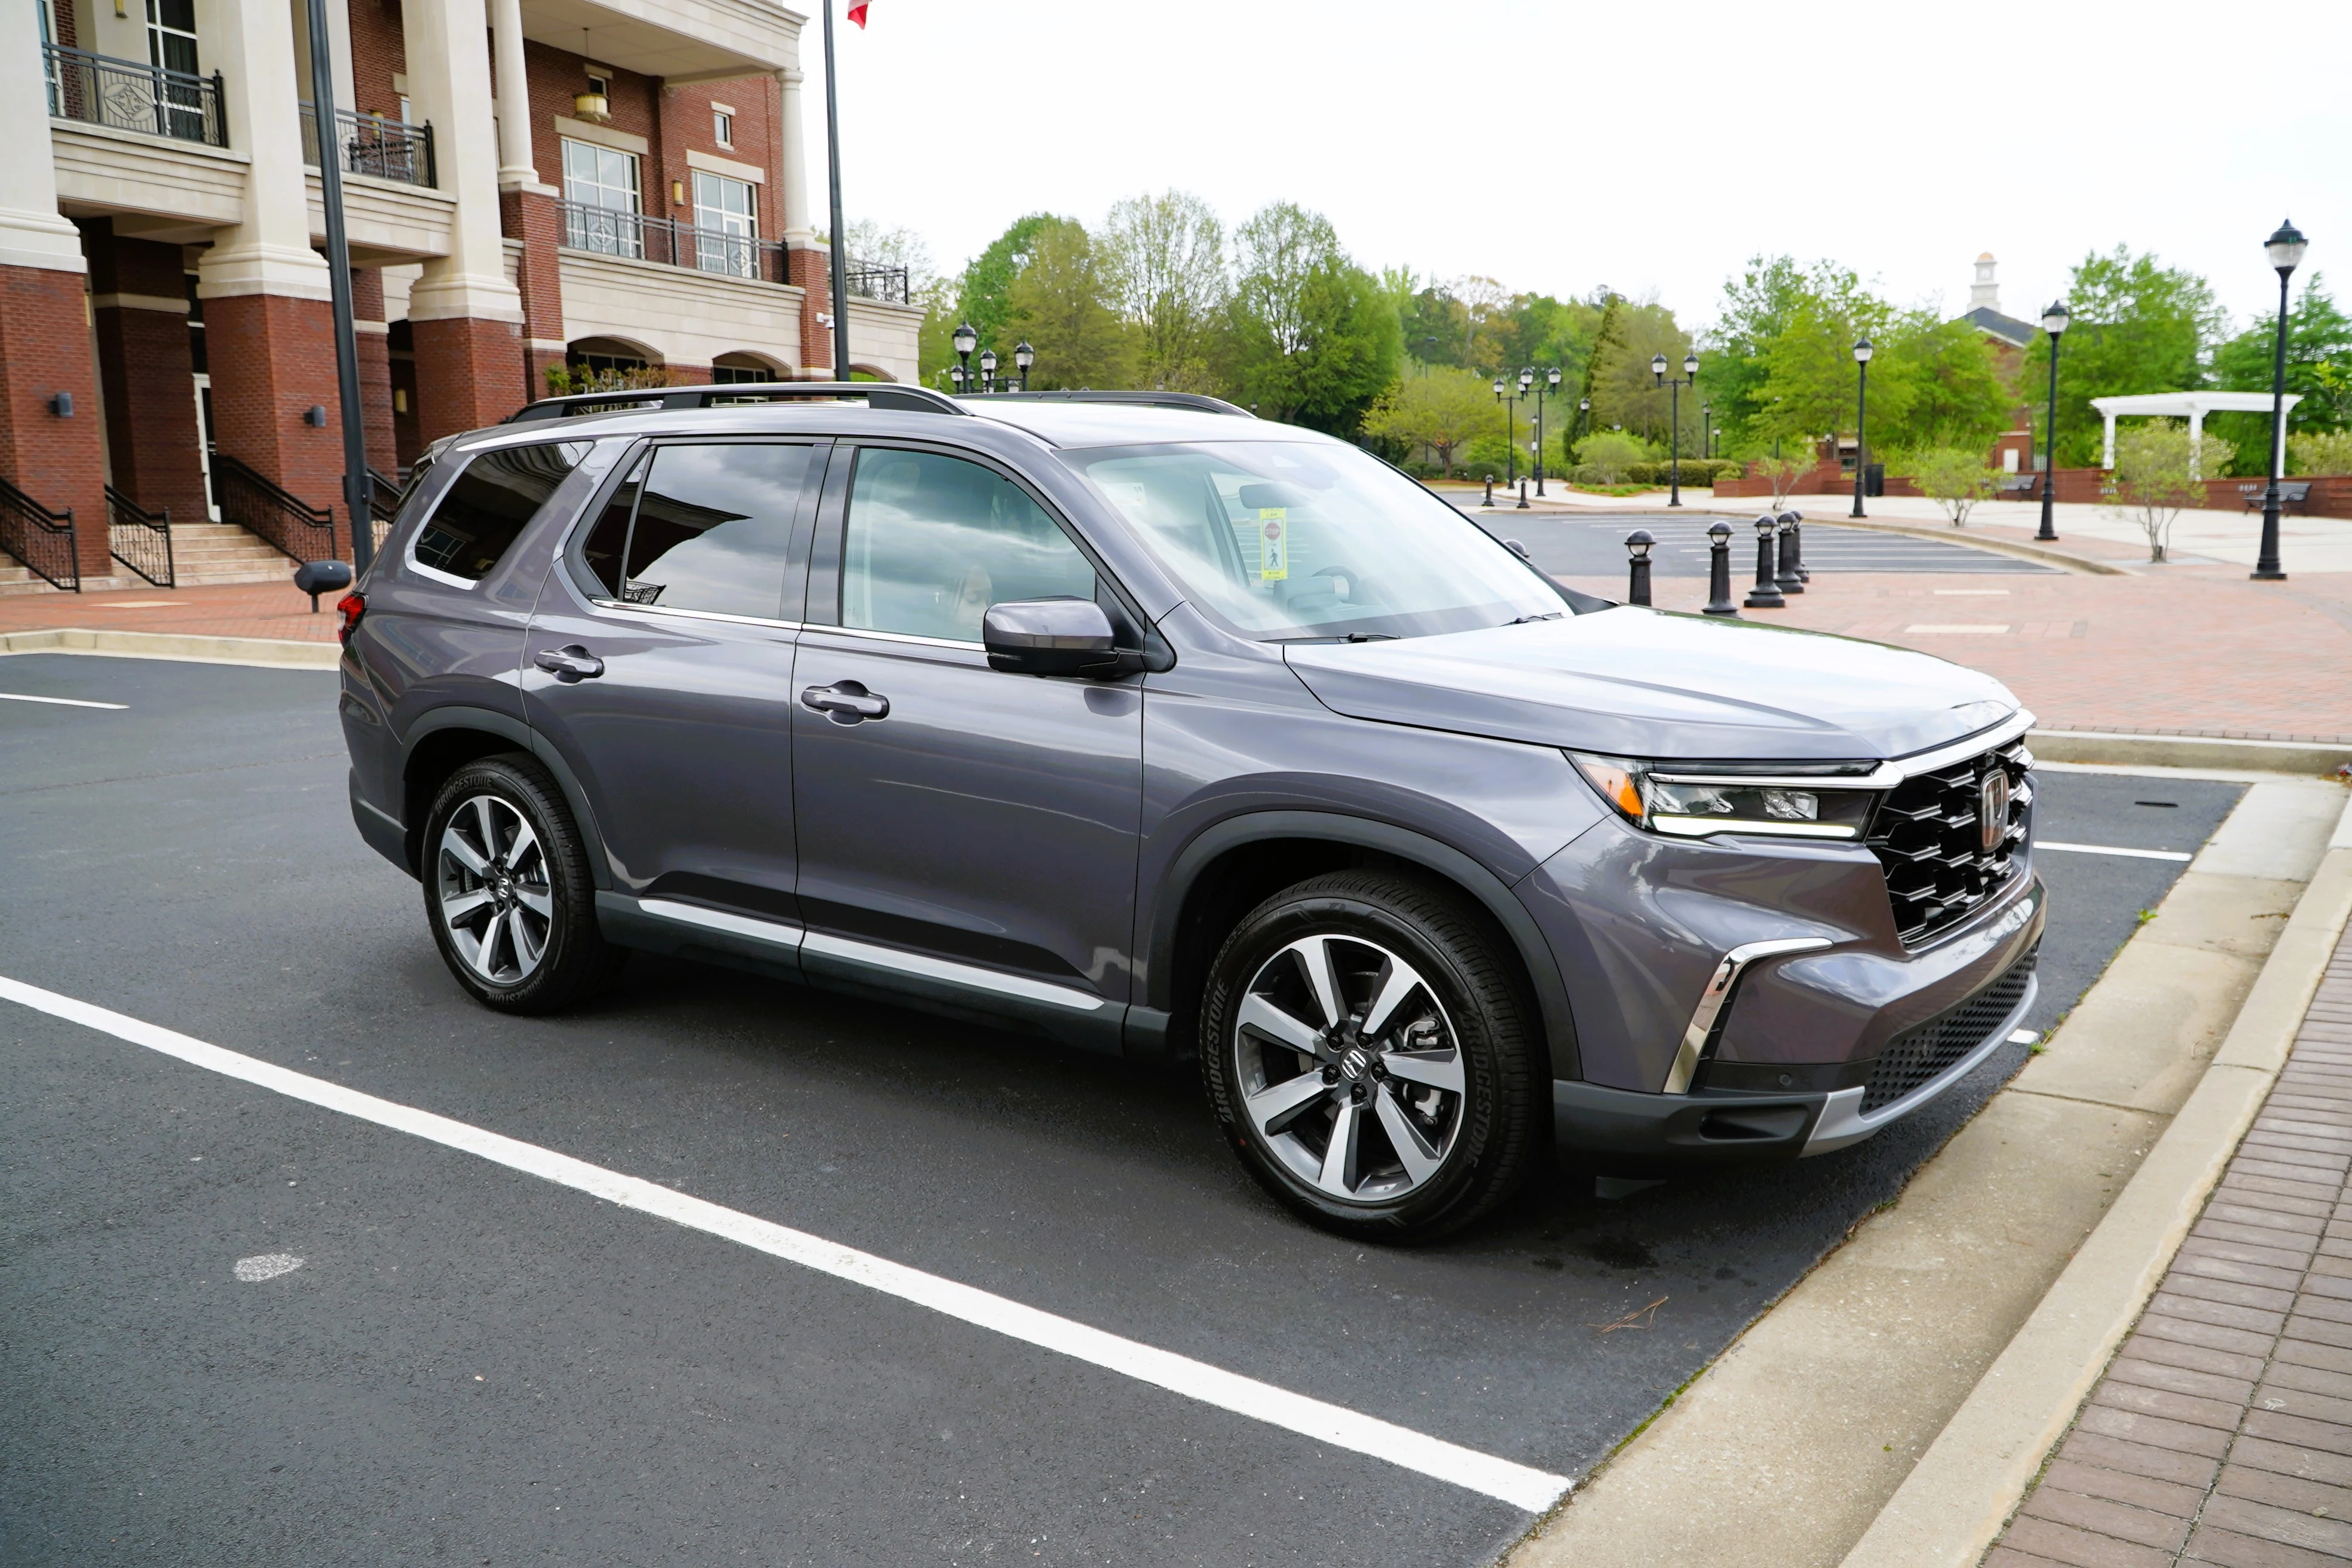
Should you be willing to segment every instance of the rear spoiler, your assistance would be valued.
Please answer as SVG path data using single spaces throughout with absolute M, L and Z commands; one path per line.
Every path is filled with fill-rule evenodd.
M 862 400 L 871 408 L 967 416 L 972 412 L 946 395 L 918 386 L 888 383 L 793 382 L 789 383 L 737 383 L 622 390 L 572 395 L 538 400 L 515 412 L 501 423 L 521 423 L 613 412 L 672 410 L 773 402 Z

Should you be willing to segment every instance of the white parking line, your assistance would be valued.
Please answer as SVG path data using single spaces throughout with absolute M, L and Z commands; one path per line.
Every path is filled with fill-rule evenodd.
M 132 1017 L 1 976 L 0 997 L 274 1092 L 424 1139 L 762 1252 L 1244 1416 L 1478 1492 L 1537 1514 L 1549 1508 L 1572 1484 L 1568 1479 L 1483 1453 L 1076 1322 L 999 1296 L 502 1135 L 268 1063 Z
M 2183 862 L 2193 860 L 2192 853 L 2091 845 L 2046 840 L 2036 840 L 2033 847 L 2038 849 Z
M 127 710 L 128 705 L 124 704 L 68 699 L 47 696 L 0 692 L 0 700 L 113 710 Z

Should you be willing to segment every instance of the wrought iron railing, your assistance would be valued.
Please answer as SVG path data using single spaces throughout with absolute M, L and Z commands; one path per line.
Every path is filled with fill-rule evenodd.
M 340 109 L 335 111 L 342 171 L 431 188 L 438 185 L 432 126 L 415 125 L 377 115 Z M 298 105 L 301 126 L 304 162 L 310 167 L 320 166 L 315 105 L 303 101 Z
M 909 271 L 906 267 L 888 268 L 859 267 L 851 261 L 845 271 L 845 288 L 849 294 L 887 302 L 904 304 L 910 302 Z
M 110 485 L 104 489 L 108 510 L 110 554 L 136 574 L 158 587 L 175 587 L 175 565 L 168 507 L 150 513 Z
M 394 521 L 403 494 L 403 486 L 370 466 L 366 470 L 372 538 L 375 552 L 380 553 Z
M 43 48 L 49 114 L 55 117 L 221 147 L 227 146 L 220 73 L 205 77 L 45 43 Z
M 645 260 L 719 274 L 778 283 L 785 281 L 783 247 L 778 242 L 624 210 L 565 201 L 559 203 L 564 219 L 563 247 L 579 251 Z
M 5 479 L 0 479 L 0 550 L 56 587 L 77 593 L 81 591 L 77 533 L 72 508 L 53 512 Z
M 338 557 L 332 509 L 310 506 L 233 457 L 215 453 L 211 459 L 221 520 L 252 532 L 298 563 Z

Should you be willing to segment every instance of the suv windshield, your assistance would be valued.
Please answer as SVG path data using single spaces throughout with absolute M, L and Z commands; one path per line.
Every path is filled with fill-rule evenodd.
M 1264 640 L 1360 636 L 1408 637 L 1464 630 L 1565 612 L 1564 599 L 1544 578 L 1451 507 L 1377 460 L 1346 447 L 1318 442 L 1218 442 L 1064 451 L 1061 458 L 1090 479 L 1134 525 L 1197 607 L 1240 634 Z

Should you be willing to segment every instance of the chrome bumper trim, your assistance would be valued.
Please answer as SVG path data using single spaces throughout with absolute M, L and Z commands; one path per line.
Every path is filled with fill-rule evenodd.
M 1749 964 L 1766 957 L 1822 949 L 1833 945 L 1828 938 L 1809 937 L 1770 940 L 1742 944 L 1727 952 L 1711 975 L 1692 1015 L 1662 1091 L 1668 1094 L 1687 1094 L 1707 1042 L 1738 979 Z

